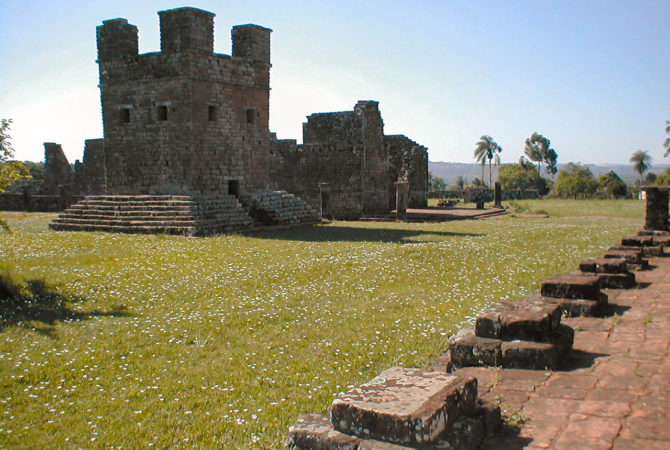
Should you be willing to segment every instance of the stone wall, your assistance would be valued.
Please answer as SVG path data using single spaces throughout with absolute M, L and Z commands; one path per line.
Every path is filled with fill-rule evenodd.
M 273 184 L 300 196 L 317 209 L 322 207 L 324 216 L 340 219 L 359 219 L 361 215 L 386 214 L 395 207 L 395 188 L 393 184 L 401 176 L 407 174 L 410 184 L 410 207 L 422 207 L 426 205 L 426 188 L 428 167 L 427 150 L 404 136 L 383 136 L 383 123 L 377 101 L 359 101 L 352 111 L 311 114 L 303 125 L 303 145 L 297 145 L 295 140 L 275 140 L 272 145 L 270 171 Z
M 73 192 L 82 195 L 97 195 L 105 193 L 105 164 L 104 143 L 104 139 L 91 139 L 85 141 L 85 145 L 83 157 L 83 162 L 75 161 L 74 174 L 74 185 Z
M 393 185 L 399 178 L 406 178 L 409 184 L 409 208 L 423 208 L 427 206 L 428 166 L 428 153 L 427 149 L 403 135 L 388 135 L 384 137 L 384 144 L 388 153 L 389 161 L 389 205 L 393 208 L 395 204 L 396 191 Z
M 73 171 L 62 149 L 60 144 L 52 143 L 45 143 L 45 178 L 39 190 L 39 194 L 48 195 L 58 195 L 60 192 L 60 186 L 65 186 L 70 188 L 73 185 L 74 177 Z
M 155 194 L 166 193 L 227 193 L 229 180 L 240 181 L 242 190 L 266 189 L 269 185 L 268 169 L 269 135 L 269 108 L 270 30 L 256 25 L 244 25 L 233 28 L 233 56 L 213 53 L 213 14 L 193 7 L 159 12 L 161 27 L 161 52 L 139 55 L 137 48 L 137 28 L 123 19 L 107 20 L 97 28 L 98 54 L 104 131 L 107 190 L 111 193 Z

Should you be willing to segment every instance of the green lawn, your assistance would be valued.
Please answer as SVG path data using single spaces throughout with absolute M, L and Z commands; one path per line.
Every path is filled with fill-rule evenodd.
M 496 220 L 414 224 L 337 222 L 323 226 L 245 236 L 231 235 L 204 238 L 52 232 L 46 229 L 50 214 L 3 213 L 17 234 L 0 233 L 0 273 L 20 286 L 20 299 L 0 301 L 0 447 L 181 446 L 240 448 L 281 448 L 289 426 L 303 413 L 324 412 L 336 394 L 394 365 L 424 366 L 444 349 L 447 337 L 465 325 L 487 304 L 507 299 L 518 299 L 538 288 L 544 277 L 574 269 L 583 258 L 595 255 L 641 227 L 641 213 L 634 219 L 608 220 L 586 217 L 506 217 Z

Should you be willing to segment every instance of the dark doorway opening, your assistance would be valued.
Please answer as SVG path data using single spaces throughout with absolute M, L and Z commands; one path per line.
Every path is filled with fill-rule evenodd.
M 238 180 L 229 180 L 228 183 L 228 194 L 233 195 L 237 198 L 239 198 L 240 194 L 240 181 Z

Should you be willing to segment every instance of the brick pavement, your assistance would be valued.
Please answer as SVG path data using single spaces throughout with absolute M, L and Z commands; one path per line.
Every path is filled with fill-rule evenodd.
M 480 397 L 500 403 L 508 425 L 504 431 L 485 443 L 482 448 L 509 449 L 515 448 L 592 449 L 670 449 L 670 257 L 650 259 L 652 270 L 635 273 L 641 288 L 630 290 L 606 290 L 611 304 L 610 313 L 605 317 L 590 317 L 568 318 L 562 322 L 576 329 L 574 347 L 558 371 L 540 371 L 493 368 L 468 368 L 460 370 L 478 377 Z

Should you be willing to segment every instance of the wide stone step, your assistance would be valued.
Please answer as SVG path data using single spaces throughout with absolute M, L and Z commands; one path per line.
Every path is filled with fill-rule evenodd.
M 543 341 L 550 340 L 554 332 L 560 324 L 562 310 L 560 305 L 552 302 L 548 302 L 539 296 L 535 298 L 527 298 L 522 301 L 514 303 L 508 302 L 499 303 L 491 307 L 477 317 L 475 324 L 475 331 L 477 336 L 498 339 L 507 341 L 512 340 L 524 340 Z
M 147 218 L 143 220 L 137 219 L 129 220 L 119 219 L 115 220 L 99 219 L 91 219 L 85 218 L 81 219 L 63 218 L 58 218 L 53 220 L 53 223 L 66 224 L 79 224 L 84 225 L 88 224 L 95 225 L 122 226 L 128 226 L 132 227 L 137 226 L 158 226 L 162 227 L 171 226 L 196 226 L 198 221 L 191 217 L 187 217 L 185 218 L 177 218 L 170 220 L 166 220 L 163 218 L 155 218 L 153 219 Z
M 597 299 L 576 299 L 568 298 L 546 297 L 543 297 L 539 291 L 532 294 L 527 298 L 532 299 L 540 299 L 545 302 L 555 303 L 561 307 L 561 316 L 565 315 L 573 317 L 585 316 L 588 317 L 598 316 L 605 312 L 609 303 L 607 294 L 600 292 Z
M 453 336 L 449 340 L 448 358 L 450 368 L 459 368 L 473 366 L 482 366 L 526 369 L 533 370 L 556 369 L 563 358 L 572 347 L 574 336 L 574 330 L 567 325 L 559 325 L 545 342 L 522 340 L 502 341 L 504 340 L 477 336 L 474 329 L 466 329 Z
M 382 372 L 378 377 L 336 398 L 329 408 L 329 415 L 311 414 L 303 416 L 289 430 L 287 446 L 299 449 L 404 449 L 428 448 L 435 449 L 475 448 L 485 436 L 493 434 L 501 424 L 499 405 L 483 403 L 477 399 L 477 381 L 474 377 L 427 370 L 395 367 Z
M 590 258 L 584 261 L 579 264 L 579 270 L 583 272 L 596 273 L 614 273 L 618 274 L 627 272 L 627 260 L 624 258 L 611 258 L 601 257 L 599 258 Z
M 331 422 L 336 430 L 348 434 L 392 443 L 422 445 L 434 442 L 462 415 L 469 415 L 474 411 L 477 394 L 477 380 L 433 371 L 395 367 L 384 371 L 374 379 L 337 397 L 330 406 Z
M 50 229 L 58 231 L 76 231 L 99 232 L 124 233 L 129 234 L 167 234 L 192 236 L 197 233 L 197 229 L 193 227 L 163 226 L 122 226 L 89 224 L 55 223 L 51 222 L 49 226 Z
M 649 265 L 648 260 L 643 259 L 643 252 L 641 249 L 619 250 L 609 248 L 603 255 L 604 258 L 623 258 L 626 260 L 628 268 L 643 270 L 648 269 Z
M 635 246 L 625 245 L 613 246 L 608 249 L 610 250 L 641 250 L 643 257 L 658 257 L 664 255 L 664 245 L 658 244 L 659 245 L 645 246 Z
M 600 280 L 598 276 L 594 274 L 571 273 L 554 276 L 544 281 L 541 286 L 541 294 L 547 297 L 579 299 L 587 299 L 598 300 L 600 292 Z

